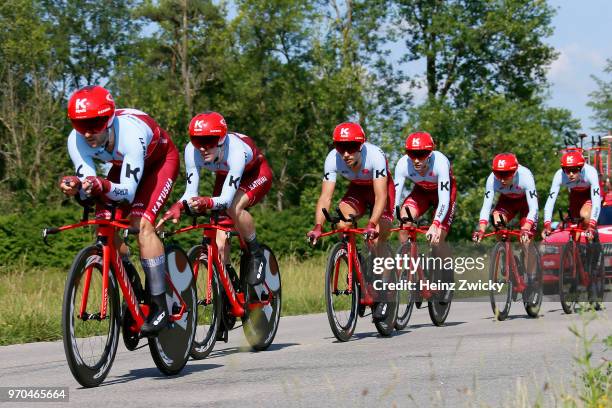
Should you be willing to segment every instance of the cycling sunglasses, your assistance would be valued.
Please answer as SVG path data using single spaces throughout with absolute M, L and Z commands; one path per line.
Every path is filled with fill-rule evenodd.
M 497 179 L 506 179 L 513 176 L 515 173 L 515 171 L 494 171 L 494 174 Z
M 431 153 L 431 151 L 427 150 L 406 150 L 406 154 L 413 160 L 417 159 L 419 160 L 423 160 L 427 158 Z
M 73 119 L 71 120 L 73 128 L 83 135 L 86 133 L 96 134 L 100 133 L 105 130 L 109 117 L 104 116 L 102 117 L 91 118 L 85 119 Z
M 563 167 L 563 170 L 566 174 L 571 173 L 578 173 L 581 171 L 582 167 L 574 166 L 576 167 Z
M 360 150 L 362 143 L 358 142 L 336 142 L 334 143 L 335 149 L 339 152 L 337 153 L 343 154 L 345 153 L 352 154 Z
M 221 136 L 201 136 L 199 137 L 191 137 L 191 142 L 196 149 L 204 149 L 209 150 L 217 146 L 219 142 Z

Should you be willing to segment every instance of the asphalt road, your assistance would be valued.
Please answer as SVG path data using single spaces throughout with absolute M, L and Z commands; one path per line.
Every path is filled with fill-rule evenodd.
M 416 310 L 407 329 L 389 338 L 379 338 L 369 316 L 359 320 L 354 340 L 341 344 L 333 338 L 325 314 L 282 318 L 275 342 L 268 351 L 256 353 L 246 347 L 241 327 L 231 332 L 229 343 L 218 343 L 215 350 L 206 360 L 190 361 L 179 376 L 165 378 L 155 367 L 147 347 L 131 353 L 121 346 L 111 371 L 104 384 L 96 389 L 82 389 L 73 378 L 67 366 L 61 342 L 37 343 L 0 347 L 0 386 L 69 386 L 69 403 L 56 403 L 51 405 L 88 407 L 143 406 L 151 407 L 168 406 L 182 407 L 193 406 L 297 406 L 302 407 L 339 406 L 518 406 L 532 403 L 539 397 L 545 406 L 553 406 L 561 393 L 572 390 L 577 369 L 572 358 L 579 352 L 576 338 L 568 329 L 569 325 L 583 326 L 579 315 L 564 315 L 558 303 L 544 303 L 540 319 L 527 319 L 521 303 L 514 303 L 510 318 L 503 322 L 493 321 L 489 304 L 482 302 L 455 302 L 445 327 L 433 327 L 426 309 Z M 603 337 L 612 334 L 612 304 L 608 303 L 597 319 L 588 325 L 588 334 Z M 594 361 L 601 361 L 604 349 L 599 345 L 594 348 Z M 0 403 L 0 406 L 31 406 L 23 403 Z

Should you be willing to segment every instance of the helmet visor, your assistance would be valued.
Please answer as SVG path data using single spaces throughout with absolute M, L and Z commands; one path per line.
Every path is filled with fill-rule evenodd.
M 103 116 L 99 117 L 83 119 L 73 119 L 71 120 L 73 128 L 82 134 L 88 133 L 95 134 L 100 133 L 106 129 L 106 126 L 109 120 L 109 116 Z
M 431 151 L 429 150 L 406 150 L 406 154 L 413 160 L 417 159 L 419 160 L 423 160 L 427 158 L 431 153 Z
M 570 167 L 563 167 L 563 171 L 567 174 L 572 173 L 578 173 L 581 171 L 582 167 L 580 166 L 572 166 Z
M 209 150 L 217 146 L 221 137 L 219 136 L 191 136 L 191 142 L 196 149 L 204 149 Z
M 494 171 L 494 174 L 496 178 L 502 180 L 502 179 L 506 179 L 512 177 L 515 173 L 515 171 L 511 170 L 507 170 L 509 171 Z
M 335 149 L 339 152 L 337 153 L 343 154 L 345 153 L 352 154 L 360 150 L 362 143 L 360 142 L 336 142 L 334 143 Z

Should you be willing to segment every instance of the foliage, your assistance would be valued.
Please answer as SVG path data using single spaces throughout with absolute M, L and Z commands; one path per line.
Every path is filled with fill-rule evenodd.
M 595 130 L 603 132 L 612 132 L 612 80 L 606 81 L 594 76 L 593 77 L 598 86 L 598 89 L 589 94 L 591 99 L 588 104 L 593 110 L 594 114 L 593 118 L 596 124 Z M 607 74 L 612 74 L 612 59 L 608 59 L 606 67 L 603 71 Z
M 186 129 L 192 114 L 206 110 L 222 111 L 231 129 L 252 136 L 274 170 L 273 190 L 253 209 L 260 236 L 280 253 L 310 256 L 320 250 L 307 247 L 303 234 L 312 226 L 314 208 L 320 189 L 323 160 L 331 147 L 331 132 L 337 123 L 355 119 L 363 125 L 370 141 L 383 147 L 389 154 L 391 168 L 402 153 L 404 133 L 417 128 L 431 131 L 440 150 L 451 158 L 460 193 L 452 235 L 456 240 L 470 235 L 482 197 L 482 189 L 493 153 L 511 149 L 535 175 L 542 202 L 556 164 L 555 154 L 562 136 L 578 127 L 568 111 L 545 107 L 543 96 L 547 87 L 544 74 L 556 52 L 544 42 L 551 32 L 552 8 L 542 0 L 475 1 L 321 0 L 310 2 L 295 0 L 237 0 L 232 2 L 205 0 L 110 0 L 106 2 L 66 0 L 8 0 L 0 4 L 0 191 L 2 262 L 12 263 L 24 252 L 32 264 L 64 267 L 81 244 L 69 238 L 77 236 L 87 243 L 92 236 L 74 231 L 53 238 L 56 246 L 42 258 L 34 259 L 42 226 L 76 221 L 80 210 L 61 197 L 56 186 L 58 177 L 73 171 L 64 143 L 70 128 L 64 112 L 67 96 L 79 86 L 96 82 L 111 88 L 119 107 L 134 107 L 149 113 L 167 130 L 181 151 L 188 140 Z M 398 44 L 406 44 L 405 61 L 425 61 L 422 73 L 408 78 L 392 60 L 390 49 Z M 429 97 L 422 105 L 413 105 L 414 84 L 424 80 Z M 184 183 L 182 171 L 170 201 L 180 197 Z M 341 197 L 347 183 L 339 181 L 335 202 Z M 206 174 L 201 190 L 208 191 L 213 178 Z M 193 237 L 179 237 L 188 247 Z

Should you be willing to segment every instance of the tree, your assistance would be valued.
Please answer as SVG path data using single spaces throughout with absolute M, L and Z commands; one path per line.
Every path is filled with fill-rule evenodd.
M 607 82 L 594 76 L 592 76 L 598 86 L 597 90 L 590 93 L 589 95 L 591 100 L 586 104 L 593 109 L 594 113 L 592 117 L 595 121 L 596 126 L 595 126 L 594 130 L 602 132 L 608 132 L 612 131 L 612 80 Z M 606 67 L 603 71 L 607 74 L 612 74 L 612 59 L 608 59 Z
M 543 0 L 516 0 L 494 1 L 459 0 L 396 0 L 397 16 L 396 24 L 407 45 L 406 61 L 424 60 L 426 65 L 425 76 L 429 100 L 450 101 L 457 106 L 467 106 L 472 98 L 479 94 L 493 92 L 504 94 L 508 98 L 525 100 L 537 95 L 546 80 L 546 67 L 554 58 L 556 54 L 552 47 L 544 43 L 544 38 L 552 34 L 551 20 L 554 10 Z

